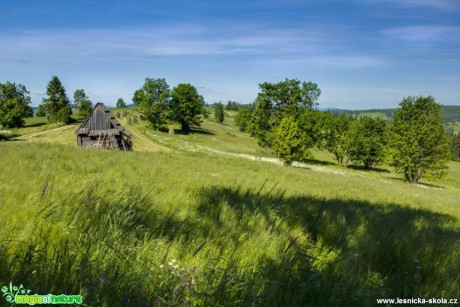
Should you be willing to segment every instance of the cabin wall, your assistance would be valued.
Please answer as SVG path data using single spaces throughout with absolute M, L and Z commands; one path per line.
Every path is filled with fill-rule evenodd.
M 82 147 L 91 147 L 92 145 L 90 137 L 89 137 L 86 135 L 78 135 L 78 145 Z

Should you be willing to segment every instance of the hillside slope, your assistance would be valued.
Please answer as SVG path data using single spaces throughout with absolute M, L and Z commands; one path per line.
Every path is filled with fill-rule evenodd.
M 460 211 L 460 164 L 451 162 L 449 177 L 422 185 L 407 184 L 389 168 L 368 172 L 346 168 L 335 164 L 327 153 L 315 151 L 316 160 L 294 167 L 280 166 L 270 153 L 259 148 L 254 140 L 235 128 L 230 113 L 224 126 L 205 119 L 201 128 L 190 135 L 172 134 L 150 130 L 142 123 L 128 126 L 126 117 L 119 120 L 134 135 L 134 152 L 105 151 L 77 148 L 73 129 L 53 131 L 18 141 L 0 143 L 0 194 L 3 200 L 0 215 L 0 231 L 4 240 L 0 240 L 0 282 L 5 285 L 10 281 L 55 293 L 83 294 L 86 304 L 98 306 L 133 305 L 197 305 L 201 306 L 268 305 L 277 306 L 374 305 L 377 298 L 400 297 L 439 297 L 454 298 L 459 296 L 460 248 Z

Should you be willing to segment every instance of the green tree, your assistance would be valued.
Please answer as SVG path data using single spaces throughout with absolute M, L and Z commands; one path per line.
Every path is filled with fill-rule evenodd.
M 205 118 L 207 118 L 205 119 L 209 118 L 210 113 L 208 109 L 206 108 L 208 107 L 203 106 L 201 110 L 201 115 Z
M 65 89 L 61 82 L 57 76 L 53 76 L 51 80 L 48 83 L 46 91 L 47 97 L 43 98 L 43 104 L 48 115 L 48 120 L 51 122 L 61 122 L 66 124 L 71 121 L 71 109 L 70 102 L 66 94 Z
M 183 133 L 188 134 L 191 130 L 191 126 L 200 126 L 201 111 L 204 105 L 203 97 L 199 95 L 196 89 L 193 85 L 186 83 L 181 83 L 176 86 L 172 91 L 171 110 L 171 119 L 181 124 L 181 126 Z
M 452 136 L 451 147 L 452 155 L 454 159 L 459 159 L 460 157 L 460 132 L 455 135 Z
M 392 152 L 392 164 L 398 172 L 402 173 L 406 181 L 417 183 L 422 177 L 426 176 L 439 177 L 445 174 L 449 155 L 449 146 L 440 115 L 440 105 L 436 103 L 434 98 L 430 96 L 426 97 L 421 96 L 419 97 L 408 97 L 403 99 L 395 113 L 392 124 L 390 127 L 390 140 L 389 144 Z
M 226 107 L 225 105 L 225 110 L 233 111 L 237 111 L 239 110 L 241 106 L 238 102 L 229 100 L 227 103 Z
M 338 115 L 333 115 L 326 113 L 327 115 L 325 127 L 325 146 L 328 151 L 332 153 L 337 161 L 342 164 L 347 164 L 349 160 L 349 153 L 350 139 L 348 135 L 351 123 L 351 119 L 344 114 Z
M 367 117 L 363 117 L 358 120 L 353 121 L 351 127 L 347 136 L 349 137 L 347 151 L 351 162 L 359 165 L 363 165 L 366 170 L 381 163 L 385 156 L 385 147 L 387 143 L 386 130 L 386 124 L 383 119 Z
M 30 105 L 31 101 L 29 93 L 24 85 L 20 84 L 12 83 L 8 81 L 4 84 L 0 83 L 0 125 L 6 128 L 21 127 L 25 124 L 23 118 L 30 115 Z
M 312 156 L 308 149 L 311 144 L 311 140 L 298 126 L 294 118 L 295 117 L 285 117 L 275 131 L 273 146 L 273 150 L 283 163 L 287 165 L 291 165 L 293 161 L 302 161 Z
M 223 123 L 224 119 L 224 107 L 222 103 L 220 102 L 214 104 L 214 109 L 215 121 L 219 123 Z
M 84 90 L 85 89 L 77 89 L 74 93 L 74 105 L 78 110 L 78 115 L 82 117 L 87 117 L 91 111 L 92 109 L 92 103 L 91 101 L 86 94 Z
M 124 100 L 122 99 L 124 98 L 118 98 L 116 105 L 117 108 L 123 108 L 127 106 Z
M 47 115 L 46 112 L 46 110 L 44 106 L 42 105 L 44 104 L 39 104 L 37 109 L 35 113 L 35 116 L 38 117 L 43 117 Z
M 235 116 L 235 123 L 239 128 L 240 131 L 245 132 L 250 132 L 250 127 L 252 115 L 254 108 L 248 107 L 243 107 L 245 108 L 240 108 L 238 112 Z
M 265 99 L 258 99 L 256 102 L 257 106 L 252 114 L 251 120 L 250 127 L 251 136 L 255 137 L 259 145 L 263 147 L 271 147 L 273 140 L 274 129 L 276 126 L 274 120 L 274 116 L 272 108 L 270 102 Z
M 164 78 L 152 79 L 154 78 L 146 78 L 143 87 L 136 91 L 133 97 L 133 101 L 136 106 L 143 115 L 143 119 L 148 120 L 154 129 L 160 129 L 166 124 L 171 117 L 171 108 L 170 104 L 171 100 L 171 93 L 169 85 Z
M 329 121 L 328 120 L 328 114 L 314 109 L 307 109 L 300 114 L 297 120 L 300 129 L 310 137 L 314 145 L 319 148 L 323 148 Z
M 256 99 L 257 107 L 253 114 L 252 127 L 251 133 L 258 141 L 261 146 L 271 147 L 273 139 L 273 132 L 279 124 L 282 119 L 286 117 L 291 116 L 296 119 L 303 111 L 313 108 L 321 92 L 316 83 L 308 82 L 301 82 L 295 79 L 286 79 L 278 83 L 270 83 L 266 82 L 259 85 L 260 90 Z

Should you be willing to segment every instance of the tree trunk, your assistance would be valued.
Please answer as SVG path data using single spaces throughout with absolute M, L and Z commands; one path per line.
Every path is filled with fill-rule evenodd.
M 190 125 L 187 123 L 182 123 L 181 125 L 183 133 L 185 134 L 189 134 L 190 130 Z

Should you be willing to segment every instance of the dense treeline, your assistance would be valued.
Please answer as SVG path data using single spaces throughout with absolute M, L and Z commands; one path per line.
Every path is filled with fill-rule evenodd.
M 449 156 L 458 156 L 458 136 L 452 136 L 449 149 L 449 139 L 442 123 L 440 112 L 440 105 L 436 103 L 433 97 L 408 97 L 403 99 L 399 108 L 395 110 L 392 123 L 387 124 L 383 119 L 367 117 L 357 117 L 318 111 L 314 108 L 321 92 L 316 83 L 287 80 L 277 83 L 260 83 L 260 91 L 254 105 L 240 110 L 236 118 L 236 122 L 241 131 L 250 132 L 260 145 L 273 151 L 287 166 L 296 161 L 305 161 L 312 158 L 309 148 L 316 147 L 330 151 L 339 163 L 347 165 L 351 163 L 369 169 L 386 161 L 402 173 L 407 181 L 417 182 L 423 177 L 439 177 L 445 173 Z
M 376 116 L 381 116 L 385 118 L 389 121 L 393 119 L 396 109 L 375 109 L 355 110 L 333 109 L 330 111 L 337 114 L 342 114 L 351 115 L 355 117 L 359 117 L 368 114 L 379 114 Z M 441 110 L 441 117 L 444 124 L 449 124 L 454 123 L 460 121 L 460 106 L 453 106 L 441 105 L 440 112 Z
M 232 111 L 239 111 L 243 106 L 239 103 L 236 101 L 232 101 L 230 99 L 227 103 L 226 107 L 225 105 L 225 110 Z

